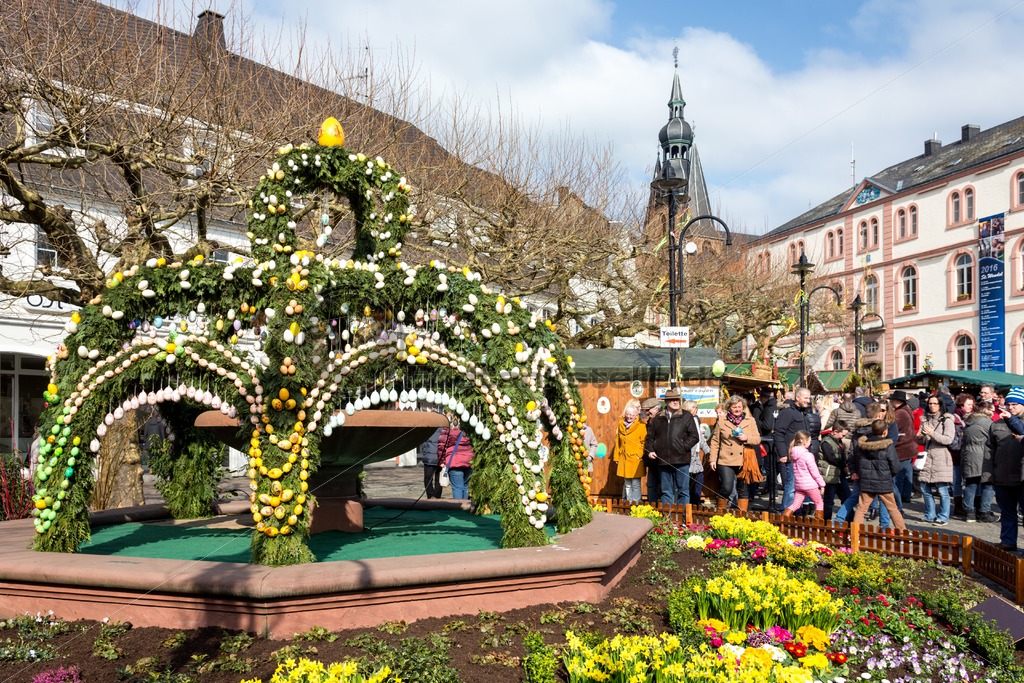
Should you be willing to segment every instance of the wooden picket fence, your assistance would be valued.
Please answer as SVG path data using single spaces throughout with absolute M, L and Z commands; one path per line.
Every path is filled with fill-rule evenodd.
M 879 527 L 824 521 L 803 517 L 789 517 L 758 511 L 723 510 L 701 506 L 656 503 L 652 504 L 644 503 L 679 525 L 708 525 L 712 517 L 724 514 L 770 523 L 788 537 L 817 542 L 834 547 L 848 547 L 853 552 L 872 552 L 919 560 L 931 560 L 947 566 L 956 566 L 969 576 L 974 572 L 1013 592 L 1017 604 L 1024 605 L 1024 560 L 991 544 L 968 535 L 912 530 L 883 532 Z M 625 500 L 591 497 L 591 505 L 603 507 L 606 513 L 628 515 L 635 504 Z

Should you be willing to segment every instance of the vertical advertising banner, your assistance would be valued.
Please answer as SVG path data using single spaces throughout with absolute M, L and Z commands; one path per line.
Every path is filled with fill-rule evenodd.
M 1005 371 L 1005 340 L 1004 227 L 1004 213 L 979 219 L 979 232 L 978 237 L 979 251 L 978 272 L 980 328 L 979 341 L 979 370 Z

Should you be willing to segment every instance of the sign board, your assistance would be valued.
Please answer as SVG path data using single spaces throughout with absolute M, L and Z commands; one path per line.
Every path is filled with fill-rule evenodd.
M 660 328 L 660 348 L 689 348 L 689 328 L 677 326 L 673 327 L 664 326 Z
M 1004 255 L 1005 249 L 1004 214 L 997 214 L 979 220 L 978 225 L 979 240 L 978 279 L 979 284 L 978 291 L 980 325 L 979 344 L 979 370 L 1005 371 L 1005 270 Z
M 697 403 L 697 416 L 701 418 L 717 418 L 716 408 L 719 402 L 719 386 L 676 386 L 682 401 L 692 400 Z M 656 396 L 661 400 L 670 387 L 665 386 L 656 388 Z

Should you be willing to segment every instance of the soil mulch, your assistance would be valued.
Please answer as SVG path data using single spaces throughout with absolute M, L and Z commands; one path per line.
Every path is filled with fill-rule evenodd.
M 93 654 L 102 625 L 96 622 L 75 622 L 73 631 L 50 642 L 59 659 L 33 663 L 7 662 L 0 669 L 0 683 L 30 683 L 36 674 L 63 666 L 78 666 L 83 683 L 106 683 L 118 681 L 154 681 L 158 683 L 233 683 L 257 677 L 268 683 L 276 667 L 275 653 L 280 658 L 305 656 L 327 663 L 389 651 L 407 665 L 414 661 L 417 674 L 402 676 L 406 683 L 427 679 L 430 674 L 442 671 L 448 675 L 428 679 L 479 683 L 523 680 L 524 636 L 531 632 L 541 633 L 548 644 L 564 642 L 565 631 L 612 635 L 667 632 L 666 591 L 692 573 L 704 571 L 708 562 L 697 552 L 683 551 L 673 554 L 673 562 L 655 563 L 656 553 L 645 553 L 603 602 L 595 605 L 572 603 L 536 606 L 499 614 L 487 613 L 440 619 L 428 619 L 406 624 L 386 624 L 374 630 L 342 630 L 342 624 L 323 624 L 324 632 L 309 640 L 265 640 L 216 628 L 181 631 L 159 628 L 132 628 L 112 641 L 120 656 L 112 661 Z M 448 662 L 441 658 L 444 649 L 431 640 L 443 636 L 448 644 Z M 0 646 L 13 632 L 0 630 Z M 156 677 L 147 672 L 173 672 Z

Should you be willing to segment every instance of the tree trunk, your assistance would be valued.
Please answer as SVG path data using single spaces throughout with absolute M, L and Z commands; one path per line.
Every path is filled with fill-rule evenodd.
M 91 508 L 97 510 L 135 506 L 144 504 L 141 456 L 138 441 L 137 411 L 127 411 L 123 419 L 115 421 L 110 427 L 98 455 L 96 479 Z

